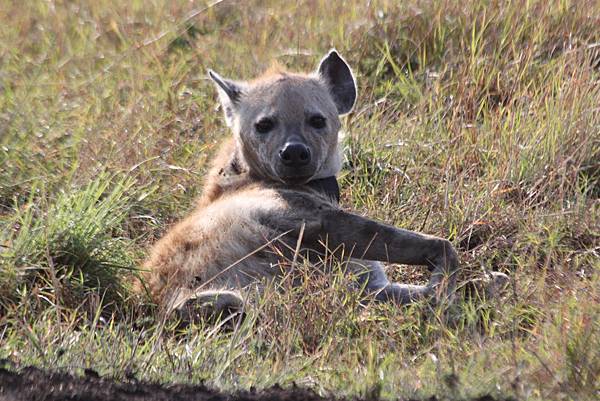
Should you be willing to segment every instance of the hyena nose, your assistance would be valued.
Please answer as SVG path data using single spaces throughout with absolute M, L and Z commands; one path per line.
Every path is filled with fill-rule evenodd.
M 307 165 L 311 159 L 310 149 L 305 145 L 301 143 L 294 142 L 290 143 L 288 141 L 284 146 L 279 152 L 279 156 L 282 161 L 284 165 L 292 167 L 299 167 Z

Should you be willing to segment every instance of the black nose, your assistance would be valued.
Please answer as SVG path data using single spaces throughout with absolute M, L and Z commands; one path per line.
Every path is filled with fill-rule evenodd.
M 292 167 L 299 167 L 307 165 L 310 161 L 311 157 L 310 150 L 307 146 L 301 143 L 295 142 L 289 143 L 288 141 L 284 146 L 279 152 L 279 156 L 282 161 L 284 165 Z

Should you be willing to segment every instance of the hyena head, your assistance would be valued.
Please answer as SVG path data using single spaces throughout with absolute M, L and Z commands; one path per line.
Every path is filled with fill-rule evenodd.
M 349 67 L 336 51 L 332 50 L 321 61 L 316 72 L 309 74 L 300 74 L 278 71 L 251 82 L 228 81 L 209 69 L 209 76 L 216 84 L 227 123 L 232 128 L 236 141 L 238 156 L 251 174 L 260 178 L 292 184 L 302 184 L 314 179 L 335 175 L 339 170 L 341 161 L 338 146 L 339 116 L 348 113 L 353 107 L 356 97 L 356 86 L 354 77 Z

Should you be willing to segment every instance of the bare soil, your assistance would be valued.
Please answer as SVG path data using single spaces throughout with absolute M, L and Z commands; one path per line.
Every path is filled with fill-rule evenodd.
M 260 391 L 245 391 L 234 393 L 223 392 L 200 385 L 195 386 L 179 384 L 165 386 L 157 384 L 135 381 L 119 382 L 109 379 L 99 377 L 93 370 L 86 370 L 84 377 L 78 377 L 67 373 L 46 371 L 31 367 L 15 371 L 0 368 L 0 401 L 51 401 L 64 400 L 79 401 L 102 401 L 106 400 L 119 401 L 143 400 L 156 401 L 160 400 L 213 401 L 254 401 L 262 400 L 285 401 L 312 401 L 333 400 L 344 401 L 336 397 L 322 397 L 310 390 L 298 387 L 285 388 L 275 387 Z M 501 401 L 490 396 L 483 396 L 471 401 Z M 423 401 L 438 401 L 433 397 Z M 516 401 L 513 399 L 506 399 L 503 401 Z M 367 398 L 374 401 L 376 397 Z

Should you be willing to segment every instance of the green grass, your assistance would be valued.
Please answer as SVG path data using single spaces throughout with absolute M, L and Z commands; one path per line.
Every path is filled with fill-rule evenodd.
M 600 5 L 594 1 L 437 2 L 349 1 L 345 6 L 322 0 L 292 2 L 224 1 L 205 10 L 203 1 L 89 2 L 3 1 L 0 6 L 0 356 L 18 367 L 32 364 L 76 372 L 89 367 L 111 377 L 214 384 L 229 389 L 297 383 L 324 393 L 461 399 L 486 393 L 535 400 L 591 399 L 600 396 L 600 47 Z M 203 324 L 182 330 L 156 316 L 152 305 L 132 296 L 129 286 L 149 246 L 174 222 L 193 207 L 209 159 L 221 139 L 228 135 L 205 72 L 209 67 L 234 78 L 252 78 L 275 61 L 299 70 L 313 69 L 323 53 L 334 45 L 357 71 L 360 101 L 346 121 L 345 162 L 341 180 L 343 206 L 402 227 L 450 238 L 458 248 L 465 279 L 486 270 L 506 271 L 514 278 L 509 295 L 499 302 L 472 300 L 460 303 L 460 321 L 448 326 L 423 304 L 400 309 L 387 305 L 362 306 L 341 275 L 305 274 L 300 288 L 284 292 L 270 291 L 252 307 L 246 320 L 229 331 Z M 422 280 L 420 270 L 392 265 L 389 273 L 398 280 Z

